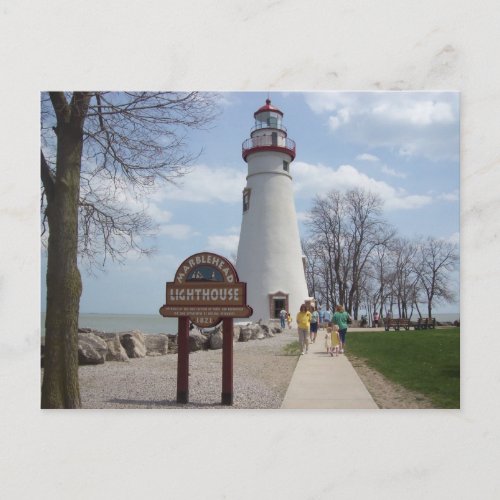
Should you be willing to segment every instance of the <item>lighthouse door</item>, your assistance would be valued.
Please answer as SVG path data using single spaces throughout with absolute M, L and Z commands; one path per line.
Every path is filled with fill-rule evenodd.
M 273 312 L 274 314 L 273 318 L 279 318 L 280 316 L 280 312 L 281 310 L 286 308 L 286 303 L 285 298 L 281 298 L 283 299 L 274 299 L 274 308 Z

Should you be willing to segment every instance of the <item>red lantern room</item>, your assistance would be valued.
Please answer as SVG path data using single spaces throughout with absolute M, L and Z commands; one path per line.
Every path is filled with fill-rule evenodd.
M 242 157 L 246 162 L 249 155 L 257 152 L 276 151 L 284 153 L 290 156 L 290 161 L 294 160 L 296 146 L 294 141 L 288 138 L 286 129 L 282 124 L 283 112 L 271 105 L 271 100 L 267 98 L 266 104 L 257 110 L 254 114 L 255 124 L 251 131 L 251 137 L 243 142 L 242 147 Z

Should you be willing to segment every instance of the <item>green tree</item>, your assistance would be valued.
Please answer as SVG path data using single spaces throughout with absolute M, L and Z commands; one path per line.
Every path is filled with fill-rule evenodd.
M 78 319 L 82 283 L 78 265 L 78 254 L 91 266 L 108 257 L 120 260 L 130 248 L 142 252 L 150 252 L 137 236 L 150 233 L 153 228 L 152 222 L 143 209 L 134 212 L 119 202 L 127 196 L 142 197 L 160 181 L 172 182 L 188 172 L 188 167 L 197 156 L 187 152 L 186 130 L 207 126 L 217 114 L 217 96 L 211 94 L 167 92 L 50 92 L 42 94 L 41 132 L 42 234 L 48 233 L 47 248 L 47 286 L 45 358 L 41 402 L 42 408 L 77 408 L 81 406 L 78 379 Z

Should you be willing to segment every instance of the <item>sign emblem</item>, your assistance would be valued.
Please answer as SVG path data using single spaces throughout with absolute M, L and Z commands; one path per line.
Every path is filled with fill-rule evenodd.
M 253 309 L 246 304 L 246 283 L 239 282 L 238 276 L 234 267 L 228 260 L 221 256 L 213 253 L 203 252 L 187 258 L 178 268 L 173 281 L 166 284 L 166 302 L 160 309 L 160 314 L 166 317 L 189 317 L 192 323 L 201 328 L 208 328 L 217 325 L 222 319 L 238 317 L 243 318 L 251 316 Z

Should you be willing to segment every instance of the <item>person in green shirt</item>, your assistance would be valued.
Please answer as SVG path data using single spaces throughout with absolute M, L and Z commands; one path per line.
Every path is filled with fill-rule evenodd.
M 337 305 L 335 309 L 336 311 L 333 316 L 333 323 L 339 327 L 340 341 L 340 353 L 344 353 L 344 348 L 347 330 L 348 326 L 348 322 L 350 318 L 349 314 L 345 311 L 343 305 Z

